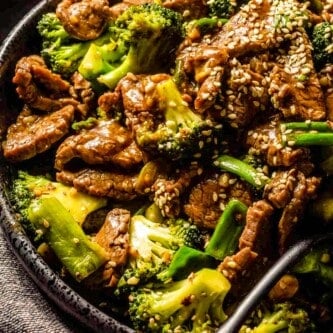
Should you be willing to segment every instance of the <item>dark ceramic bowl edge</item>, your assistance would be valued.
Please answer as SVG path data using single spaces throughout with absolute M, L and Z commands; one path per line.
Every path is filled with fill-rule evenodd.
M 135 331 L 106 314 L 90 303 L 82 297 L 70 287 L 57 275 L 37 253 L 34 246 L 27 236 L 22 227 L 15 218 L 15 213 L 9 199 L 7 194 L 8 188 L 6 187 L 7 179 L 9 174 L 10 166 L 6 166 L 6 162 L 1 157 L 0 164 L 0 225 L 11 248 L 18 260 L 41 291 L 64 312 L 70 315 L 79 322 L 88 328 L 99 333 L 108 332 L 131 333 Z M 0 86 L 4 85 L 4 77 L 9 65 L 13 60 L 12 54 L 18 49 L 22 34 L 27 34 L 26 28 L 28 30 L 40 15 L 53 7 L 56 1 L 44 0 L 39 3 L 16 24 L 2 44 L 0 50 Z

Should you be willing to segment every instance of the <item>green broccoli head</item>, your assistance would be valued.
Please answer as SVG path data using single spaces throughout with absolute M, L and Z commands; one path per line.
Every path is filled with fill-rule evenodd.
M 128 263 L 122 276 L 118 284 L 116 293 L 119 295 L 127 292 L 134 286 L 145 284 L 151 281 L 157 281 L 159 273 L 166 269 L 170 263 L 175 252 L 183 245 L 199 246 L 203 247 L 203 236 L 197 227 L 182 219 L 168 220 L 161 223 L 154 222 L 142 215 L 135 215 L 131 218 L 130 231 L 130 255 Z
M 176 219 L 169 219 L 165 221 L 166 224 L 169 228 L 171 233 L 175 238 L 179 240 L 179 246 L 185 245 L 193 248 L 202 249 L 204 245 L 204 236 L 201 230 L 197 226 L 182 218 L 178 218 Z
M 42 38 L 44 47 L 49 45 L 58 40 L 62 41 L 62 43 L 67 42 L 71 39 L 70 35 L 66 31 L 54 12 L 50 12 L 43 15 L 37 24 L 37 30 Z
M 82 42 L 75 39 L 68 34 L 57 17 L 55 13 L 45 13 L 37 23 L 37 29 L 42 39 L 42 43 L 41 54 L 46 63 L 49 65 L 54 72 L 61 74 L 65 76 L 69 76 L 77 70 L 82 59 L 88 50 L 90 43 L 88 42 Z
M 208 9 L 208 15 L 211 17 L 225 18 L 229 18 L 232 14 L 233 12 L 233 8 L 232 4 L 230 0 L 209 0 L 207 1 Z
M 157 83 L 156 90 L 159 102 L 159 108 L 163 114 L 163 121 L 155 128 L 150 128 L 151 124 L 144 124 L 136 130 L 136 139 L 138 144 L 144 149 L 156 154 L 156 152 L 160 155 L 173 160 L 177 160 L 191 158 L 201 158 L 213 152 L 218 147 L 221 140 L 221 130 L 222 126 L 219 124 L 215 124 L 209 119 L 204 119 L 198 114 L 194 113 L 183 99 L 174 81 L 171 78 Z
M 259 311 L 255 311 L 252 315 L 240 329 L 240 333 L 267 333 L 286 332 L 290 333 L 301 332 L 312 332 L 313 324 L 309 317 L 308 313 L 303 309 L 296 306 L 292 302 L 275 303 L 270 311 L 267 306 L 261 307 Z
M 83 42 L 78 42 L 67 45 L 62 44 L 61 40 L 58 40 L 46 47 L 41 50 L 41 54 L 43 58 L 46 62 L 51 67 L 54 72 L 61 74 L 67 77 L 74 73 L 78 68 L 83 58 L 87 52 L 89 48 L 89 43 Z
M 82 224 L 88 214 L 106 205 L 107 201 L 105 198 L 94 197 L 84 193 L 79 192 L 74 188 L 51 180 L 44 176 L 38 175 L 33 175 L 21 170 L 18 173 L 18 177 L 14 180 L 11 194 L 15 207 L 20 214 L 23 222 L 28 223 L 27 211 L 35 199 L 43 197 L 54 197 L 58 199 L 72 215 L 77 223 Z
M 173 10 L 165 8 L 158 4 L 153 3 L 135 6 L 131 6 L 117 18 L 110 30 L 111 34 L 114 38 L 116 42 L 121 44 L 120 49 L 123 49 L 123 44 L 128 45 L 128 52 L 120 59 L 112 64 L 114 68 L 104 74 L 99 76 L 97 80 L 111 89 L 115 87 L 120 79 L 130 72 L 135 74 L 151 72 L 152 73 L 167 68 L 173 60 L 176 49 L 184 36 L 184 32 L 181 15 Z
M 127 54 L 129 47 L 128 42 L 124 36 L 127 36 L 126 31 L 115 39 L 115 33 L 110 31 L 105 34 L 104 38 L 100 38 L 96 40 L 91 43 L 87 52 L 80 63 L 78 70 L 82 76 L 88 80 L 94 81 L 100 76 L 114 70 L 119 64 Z
M 152 289 L 145 287 L 139 288 L 130 295 L 129 310 L 130 317 L 136 329 L 146 332 L 174 332 L 178 330 L 189 332 L 203 332 L 216 330 L 227 318 L 222 308 L 224 299 L 230 289 L 230 283 L 221 273 L 213 269 L 204 268 L 199 271 L 180 281 L 167 283 L 156 289 Z
M 313 52 L 314 62 L 317 68 L 321 68 L 328 63 L 333 63 L 333 25 L 328 22 L 321 22 L 314 26 L 311 38 L 312 43 L 313 47 Z
M 315 278 L 317 282 L 325 285 L 333 291 L 333 266 L 331 260 L 331 253 L 327 247 L 323 246 L 314 248 L 308 253 L 292 268 L 293 272 L 302 275 L 310 275 Z
M 18 177 L 14 180 L 11 192 L 11 200 L 15 209 L 15 211 L 19 213 L 19 216 L 22 223 L 26 225 L 28 217 L 27 211 L 32 201 L 36 196 L 32 188 L 40 188 L 38 187 L 43 186 L 49 181 L 45 178 L 38 178 L 38 179 L 34 176 L 30 175 L 24 171 L 18 171 Z

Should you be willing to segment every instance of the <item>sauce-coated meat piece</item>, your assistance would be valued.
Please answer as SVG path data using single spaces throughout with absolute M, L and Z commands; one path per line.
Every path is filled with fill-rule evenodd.
M 96 110 L 96 95 L 92 87 L 91 83 L 82 76 L 79 72 L 75 72 L 72 76 L 70 82 L 71 80 L 72 85 L 69 90 L 70 94 L 74 99 L 78 101 L 77 110 L 80 114 L 84 117 L 88 115 L 90 111 Z
M 65 136 L 69 132 L 71 124 L 74 118 L 74 108 L 72 105 L 68 105 L 57 111 L 46 114 L 35 114 L 26 106 L 18 117 L 16 122 L 9 127 L 6 139 L 3 143 L 4 156 L 9 160 L 13 162 L 17 162 L 29 159 L 40 153 L 47 151 L 51 146 Z
M 56 154 L 55 167 L 58 170 L 63 170 L 69 162 L 75 159 L 79 159 L 88 164 L 93 165 L 111 164 L 119 166 L 126 169 L 129 169 L 142 163 L 143 157 L 141 150 L 137 146 L 132 137 L 131 132 L 118 122 L 113 120 L 100 120 L 91 129 L 82 129 L 79 133 L 66 138 L 59 147 Z
M 324 96 L 319 81 L 318 76 L 315 70 L 312 58 L 312 46 L 308 37 L 305 31 L 293 33 L 294 37 L 291 41 L 290 46 L 285 53 L 277 56 L 275 65 L 270 76 L 270 86 L 268 91 L 271 96 L 273 106 L 281 112 L 285 118 L 296 118 L 316 121 L 324 119 L 326 115 Z
M 115 287 L 121 275 L 121 272 L 126 263 L 129 250 L 129 233 L 128 233 L 131 215 L 129 211 L 125 209 L 115 208 L 108 213 L 102 226 L 94 238 L 96 242 L 106 250 L 109 256 L 109 260 L 106 264 L 103 270 L 102 275 L 103 284 L 108 287 Z
M 184 19 L 189 20 L 196 19 L 204 16 L 208 14 L 207 9 L 207 5 L 206 0 L 164 0 L 163 2 L 163 6 L 167 8 L 171 9 L 180 13 L 183 15 Z
M 95 39 L 101 35 L 111 14 L 108 0 L 63 0 L 58 5 L 56 11 L 57 16 L 62 23 L 67 32 L 74 37 L 81 40 L 90 40 Z
M 194 165 L 187 166 L 174 170 L 172 166 L 170 166 L 170 170 L 172 170 L 172 174 L 168 173 L 159 176 L 152 186 L 152 190 L 154 193 L 154 201 L 156 205 L 160 208 L 162 215 L 170 218 L 178 216 L 182 210 L 183 201 L 182 200 L 184 194 L 190 186 L 193 179 L 201 174 L 202 168 L 197 164 L 192 164 Z
M 13 83 L 17 86 L 16 91 L 18 95 L 29 107 L 43 111 L 50 112 L 58 110 L 64 106 L 70 104 L 75 106 L 79 103 L 73 98 L 71 98 L 69 91 L 70 87 L 70 83 L 62 79 L 60 75 L 54 73 L 48 69 L 43 59 L 37 55 L 31 55 L 26 57 L 23 57 L 17 62 L 13 79 Z
M 308 202 L 315 197 L 318 188 L 320 183 L 320 178 L 312 176 L 313 177 L 307 177 L 300 171 L 294 168 L 286 171 L 277 171 L 269 184 L 265 186 L 264 196 L 274 207 L 282 210 L 278 223 L 278 242 L 280 254 L 284 253 L 287 249 L 293 233 L 298 223 L 302 218 Z
M 244 204 L 249 205 L 252 203 L 252 196 L 250 187 L 246 183 L 239 179 L 228 173 L 214 173 L 214 174 L 203 177 L 197 184 L 192 187 L 188 200 L 184 206 L 184 211 L 191 219 L 193 223 L 201 227 L 212 229 L 215 227 L 218 220 L 230 198 L 235 198 L 243 202 Z
M 122 201 L 132 200 L 138 196 L 136 189 L 137 177 L 137 173 L 123 173 L 116 171 L 110 171 L 99 169 L 83 169 L 76 172 L 72 172 L 68 170 L 64 170 L 56 174 L 57 181 L 73 186 L 78 190 L 89 194 L 95 196 L 107 197 Z
M 246 269 L 253 263 L 257 256 L 258 255 L 248 247 L 245 247 L 239 251 L 231 256 L 227 256 L 221 263 L 217 268 L 224 276 L 228 278 L 231 282 L 236 284 L 238 279 L 246 273 Z
M 309 159 L 310 153 L 309 149 L 302 147 L 285 147 L 282 143 L 282 134 L 280 128 L 280 124 L 278 120 L 274 119 L 271 122 L 259 125 L 248 131 L 246 139 L 246 147 L 249 149 L 250 153 L 256 156 L 260 156 L 269 166 L 286 166 L 288 167 Z
M 271 220 L 274 210 L 273 206 L 265 200 L 259 200 L 249 207 L 246 217 L 246 223 L 243 231 L 239 239 L 239 249 L 249 248 L 257 253 L 262 256 L 268 256 L 271 250 L 272 244 L 272 238 L 269 237 L 272 235 L 273 224 Z

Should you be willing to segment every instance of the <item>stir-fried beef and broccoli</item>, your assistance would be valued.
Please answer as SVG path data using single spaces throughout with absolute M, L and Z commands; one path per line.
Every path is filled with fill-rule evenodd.
M 332 230 L 333 118 L 333 7 L 331 1 L 263 0 L 174 0 L 151 1 L 61 0 L 54 12 L 42 14 L 36 26 L 40 39 L 40 52 L 26 55 L 18 60 L 12 79 L 21 107 L 2 141 L 3 155 L 18 171 L 10 195 L 19 219 L 39 251 L 65 280 L 80 285 L 80 289 L 103 295 L 129 326 L 140 332 L 215 332 L 269 267 L 299 239 L 307 235 Z M 333 325 L 333 276 L 332 247 L 324 244 L 310 252 L 281 278 L 243 324 L 239 332 L 324 332 Z

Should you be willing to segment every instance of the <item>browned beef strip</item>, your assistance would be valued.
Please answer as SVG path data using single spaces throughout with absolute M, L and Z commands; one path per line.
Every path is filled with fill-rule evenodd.
M 123 126 L 119 122 L 112 120 L 100 120 L 90 129 L 83 129 L 77 134 L 66 138 L 59 147 L 56 154 L 55 167 L 58 170 L 63 170 L 69 162 L 75 159 L 80 159 L 86 163 L 93 165 L 110 164 L 117 165 L 126 169 L 139 165 L 142 161 L 143 156 L 141 151 L 137 146 L 132 137 L 131 133 Z
M 285 147 L 281 144 L 282 140 L 278 120 L 273 119 L 271 122 L 261 125 L 259 125 L 249 130 L 246 139 L 246 146 L 251 154 L 262 157 L 269 166 L 291 166 L 304 160 L 308 160 L 310 152 L 308 148 Z
M 249 247 L 253 251 L 264 257 L 270 255 L 272 243 L 272 232 L 273 222 L 272 224 L 271 219 L 274 209 L 270 203 L 265 200 L 259 200 L 249 207 L 246 218 L 246 223 L 243 231 L 240 237 L 239 242 L 239 248 L 241 249 Z
M 136 189 L 137 174 L 133 173 L 123 173 L 115 171 L 107 171 L 96 169 L 84 169 L 77 172 L 73 172 L 64 170 L 56 174 L 57 181 L 73 186 L 78 190 L 95 196 L 100 196 L 109 197 L 118 200 L 132 200 L 138 196 Z
M 140 127 L 143 123 L 150 123 L 153 129 L 161 120 L 162 115 L 158 105 L 159 100 L 156 95 L 156 84 L 162 81 L 170 78 L 170 76 L 166 74 L 146 75 L 138 75 L 128 74 L 120 81 L 116 89 L 115 94 L 119 93 L 119 98 L 121 98 L 124 110 L 127 120 L 129 128 L 135 130 Z
M 251 63 L 242 63 L 235 58 L 227 63 L 229 67 L 226 76 L 227 84 L 227 90 L 225 96 L 225 106 L 221 111 L 221 116 L 226 119 L 233 128 L 243 128 L 253 121 L 254 117 L 260 112 L 266 111 L 269 100 L 268 91 L 268 76 L 267 72 L 270 67 L 270 62 L 266 54 L 263 54 L 252 60 L 253 64 L 257 62 L 267 69 L 259 68 L 253 68 Z M 259 67 L 256 64 L 254 67 Z
M 284 33 L 287 27 L 280 28 L 276 26 L 280 15 L 290 15 L 297 11 L 301 12 L 301 6 L 298 1 L 266 0 L 250 0 L 246 5 L 242 6 L 238 12 L 216 33 L 211 36 L 204 38 L 198 43 L 192 43 L 188 40 L 181 45 L 177 58 L 184 62 L 184 70 L 190 76 L 194 77 L 199 86 L 198 95 L 194 104 L 197 111 L 201 112 L 213 106 L 217 95 L 216 90 L 212 87 L 217 87 L 221 82 L 225 65 L 227 60 L 231 60 L 250 54 L 259 54 L 265 52 L 275 52 L 277 47 L 279 47 L 282 41 L 291 38 L 293 32 L 302 29 L 300 25 L 307 18 L 306 15 L 297 17 L 297 20 L 290 21 L 288 27 L 288 33 Z M 211 75 L 202 75 L 206 72 L 214 73 Z M 198 73 L 200 73 L 200 80 L 198 80 Z
M 199 18 L 206 15 L 207 13 L 207 7 L 206 0 L 166 0 L 164 1 L 163 2 L 163 6 L 181 13 L 186 20 L 191 20 Z
M 201 42 L 184 42 L 178 51 L 177 58 L 183 70 L 197 85 L 183 83 L 182 90 L 191 96 L 194 101 L 194 107 L 197 112 L 202 113 L 204 112 L 214 105 L 215 100 L 221 89 L 221 83 L 224 72 L 224 65 L 227 63 L 228 55 L 225 49 L 210 45 L 204 40 L 199 41 Z
M 287 249 L 292 239 L 293 233 L 295 229 L 297 224 L 303 216 L 306 206 L 310 199 L 314 198 L 314 197 L 319 186 L 320 180 L 316 177 L 312 177 L 306 178 L 302 172 L 298 172 L 297 177 L 297 183 L 295 187 L 293 192 L 293 196 L 289 203 L 284 207 L 282 214 L 278 223 L 279 245 L 279 250 L 280 254 L 284 253 Z
M 182 195 L 186 192 L 189 187 L 191 183 L 193 178 L 199 175 L 203 171 L 198 164 L 194 164 L 189 166 L 174 170 L 171 169 L 172 174 L 165 172 L 164 174 L 160 174 L 157 179 L 152 186 L 152 190 L 154 194 L 154 198 L 153 199 L 156 205 L 160 208 L 162 215 L 170 218 L 178 216 L 181 211 L 183 203 L 182 200 Z
M 111 7 L 110 8 L 110 13 L 112 18 L 115 19 L 131 6 L 134 5 L 140 5 L 153 2 L 153 0 L 123 0 L 123 1 L 115 3 L 112 3 Z
M 90 112 L 95 110 L 97 105 L 94 91 L 91 86 L 91 84 L 88 80 L 84 79 L 82 75 L 78 72 L 76 72 L 71 76 L 71 81 L 72 85 L 69 90 L 70 94 L 73 98 L 79 102 L 77 106 L 77 110 L 81 113 L 82 117 L 87 116 Z
M 61 139 L 69 132 L 70 126 L 74 118 L 74 106 L 68 105 L 59 110 L 49 114 L 39 114 L 32 113 L 30 109 L 26 106 L 19 115 L 15 124 L 12 124 L 8 129 L 6 140 L 3 143 L 4 157 L 13 162 L 17 162 L 29 159 L 40 153 L 47 151 L 52 145 Z
M 298 31 L 294 36 L 286 53 L 277 56 L 276 63 L 270 75 L 270 83 L 269 92 L 274 107 L 282 112 L 285 118 L 291 117 L 295 118 L 314 120 L 323 120 L 326 116 L 326 111 L 323 93 L 319 83 L 318 76 L 314 67 L 312 57 L 312 47 L 308 37 L 305 31 Z
M 274 301 L 285 301 L 294 297 L 297 292 L 299 289 L 299 284 L 298 280 L 295 276 L 288 274 L 284 274 L 279 280 L 273 287 L 269 292 L 268 297 Z
M 327 115 L 327 119 L 331 121 L 333 120 L 333 66 L 332 64 L 328 64 L 322 68 L 318 74 L 319 80 L 320 85 L 323 91 Z
M 250 189 L 246 183 L 235 178 L 232 174 L 226 173 L 215 173 L 204 176 L 201 181 L 196 184 L 191 190 L 188 201 L 184 206 L 184 211 L 197 226 L 213 229 L 216 225 L 218 219 L 222 213 L 227 202 L 232 198 L 238 199 L 248 206 L 252 204 L 252 194 Z
M 111 15 L 109 4 L 108 0 L 62 0 L 58 5 L 56 9 L 56 14 L 59 19 L 68 33 L 77 39 L 86 40 L 96 39 L 103 31 Z
M 314 198 L 317 190 L 320 183 L 320 179 L 316 177 L 306 177 L 303 172 L 295 168 L 285 171 L 277 171 L 270 182 L 266 186 L 264 192 L 264 198 L 270 202 L 275 208 L 282 210 L 282 211 L 278 224 L 279 250 L 280 254 L 286 250 L 290 242 L 294 230 L 297 224 L 303 215 L 306 206 L 310 199 Z
M 13 83 L 17 86 L 16 91 L 21 99 L 32 108 L 42 111 L 52 112 L 58 110 L 62 107 L 69 104 L 76 106 L 79 103 L 74 99 L 70 97 L 69 93 L 70 83 L 62 79 L 60 75 L 54 73 L 47 68 L 43 59 L 37 55 L 29 55 L 31 56 L 21 58 L 16 64 L 15 75 L 13 78 Z
M 115 208 L 108 213 L 102 226 L 93 239 L 106 250 L 109 256 L 109 260 L 104 267 L 102 274 L 102 279 L 104 281 L 104 286 L 111 287 L 116 287 L 118 281 L 121 275 L 121 272 L 127 261 L 129 249 L 129 227 L 131 216 L 129 211 L 121 208 Z
M 279 209 L 284 207 L 290 202 L 293 197 L 295 188 L 299 180 L 297 176 L 299 172 L 295 169 L 292 169 L 288 171 L 276 171 L 273 176 L 271 181 L 265 186 L 263 197 L 269 201 L 274 207 Z
M 99 96 L 98 101 L 98 105 L 101 111 L 105 113 L 109 118 L 117 118 L 117 114 L 119 114 L 119 112 L 123 113 L 123 106 L 122 101 L 121 94 L 120 90 L 116 88 L 116 90 L 114 91 L 108 91 Z
M 276 0 L 272 1 L 268 0 L 250 0 L 246 5 L 242 6 L 238 12 L 230 18 L 230 19 L 216 35 L 211 39 L 211 44 L 220 47 L 226 48 L 230 58 L 241 56 L 250 52 L 253 54 L 262 52 L 279 46 L 282 41 L 291 38 L 294 31 L 300 30 L 303 22 L 307 20 L 307 16 L 298 16 L 296 20 L 290 20 L 288 27 L 283 27 L 285 31 L 276 25 L 279 20 L 279 15 L 294 16 L 295 11 L 302 11 L 302 4 L 295 0 L 291 1 Z
M 237 284 L 237 280 L 246 274 L 246 270 L 251 266 L 257 257 L 257 254 L 248 247 L 244 247 L 233 255 L 231 256 L 227 256 L 220 264 L 217 269 L 219 271 L 233 284 Z

